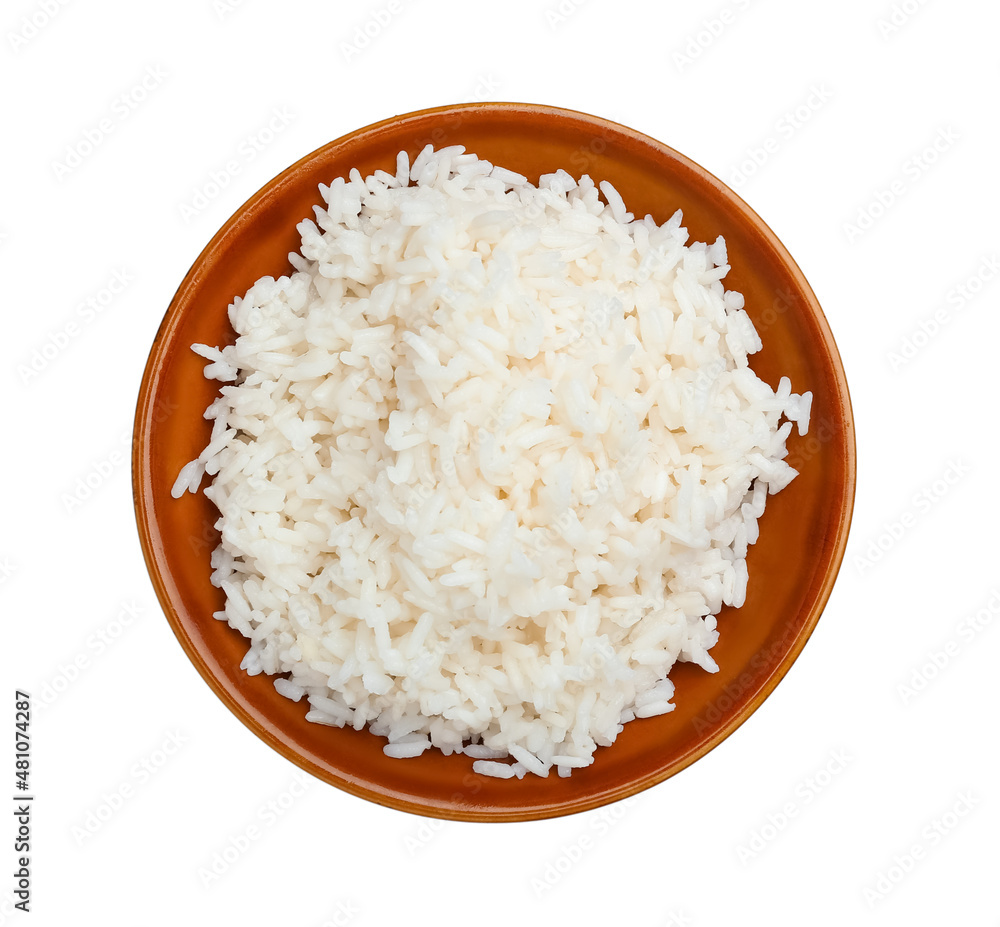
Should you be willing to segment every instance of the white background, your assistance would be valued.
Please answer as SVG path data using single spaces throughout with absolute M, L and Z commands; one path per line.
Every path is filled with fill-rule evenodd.
M 0 713 L 13 726 L 15 686 L 34 694 L 32 915 L 11 914 L 13 817 L 1 814 L 0 923 L 125 925 L 475 923 L 745 924 L 998 924 L 996 831 L 1000 820 L 997 660 L 1000 649 L 996 470 L 997 282 L 983 279 L 1000 254 L 997 214 L 997 7 L 982 0 L 810 4 L 786 0 L 694 0 L 680 5 L 622 0 L 573 2 L 481 4 L 420 0 L 335 5 L 314 0 L 180 0 L 172 3 L 70 2 L 11 0 L 0 15 L 0 80 L 3 120 L 0 250 L 6 335 L 0 342 L 5 421 L 0 603 L 9 636 L 3 649 Z M 785 242 L 816 290 L 842 351 L 855 404 L 859 457 L 857 506 L 847 559 L 827 610 L 802 656 L 763 708 L 711 755 L 623 807 L 519 826 L 440 823 L 371 805 L 301 774 L 231 717 L 188 662 L 159 610 L 140 555 L 131 502 L 128 451 L 136 392 L 149 347 L 172 294 L 200 250 L 236 207 L 285 166 L 334 137 L 400 112 L 476 99 L 538 102 L 580 109 L 638 128 L 683 152 L 735 187 Z M 78 308 L 119 274 L 129 282 L 96 316 Z M 220 193 L 211 186 L 212 173 L 236 159 L 239 169 Z M 3 753 L 0 796 L 13 785 L 13 743 Z M 209 882 L 204 874 L 224 852 L 234 862 Z M 278 110 L 287 114 L 280 133 L 262 133 Z

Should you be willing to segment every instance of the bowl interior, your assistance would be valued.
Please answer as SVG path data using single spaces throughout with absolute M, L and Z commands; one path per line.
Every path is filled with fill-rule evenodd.
M 845 377 L 829 327 L 807 282 L 777 238 L 731 190 L 685 157 L 638 133 L 595 117 L 544 106 L 513 104 L 475 104 L 430 110 L 390 119 L 331 143 L 292 166 L 247 202 L 204 249 L 174 297 L 153 345 L 140 391 L 133 456 L 134 495 L 141 542 L 157 595 L 178 639 L 211 688 L 248 727 L 280 753 L 325 781 L 379 803 L 428 815 L 471 820 L 527 820 L 583 810 L 632 794 L 679 771 L 719 743 L 752 713 L 787 671 L 819 619 L 843 556 L 854 496 L 854 432 Z M 719 614 L 720 640 L 713 652 L 721 671 L 714 675 L 687 664 L 675 666 L 676 709 L 666 716 L 629 723 L 612 748 L 599 750 L 594 765 L 567 778 L 496 780 L 472 774 L 470 758 L 428 752 L 414 760 L 385 758 L 382 737 L 306 723 L 305 708 L 276 694 L 270 676 L 249 677 L 238 668 L 247 646 L 242 636 L 211 615 L 223 606 L 223 595 L 210 584 L 209 552 L 217 545 L 216 510 L 200 493 L 173 500 L 169 492 L 180 468 L 206 446 L 211 425 L 201 417 L 219 385 L 202 377 L 204 361 L 188 349 L 192 343 L 227 344 L 234 340 L 227 318 L 227 305 L 261 276 L 289 273 L 288 253 L 298 249 L 297 221 L 311 215 L 320 185 L 357 167 L 365 176 L 378 168 L 393 172 L 397 151 L 407 149 L 412 157 L 426 144 L 456 144 L 537 181 L 539 174 L 561 169 L 612 181 L 633 213 L 664 221 L 679 207 L 693 240 L 726 239 L 732 268 L 725 285 L 740 292 L 765 344 L 751 365 L 773 387 L 783 374 L 791 377 L 794 390 L 814 392 L 810 432 L 789 438 L 789 459 L 802 473 L 786 490 L 769 499 L 759 541 L 748 554 L 749 586 L 745 607 Z

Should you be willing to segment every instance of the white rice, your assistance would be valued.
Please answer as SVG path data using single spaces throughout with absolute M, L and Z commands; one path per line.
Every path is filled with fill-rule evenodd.
M 593 762 L 596 748 L 612 744 L 625 723 L 673 709 L 669 670 L 679 660 L 715 672 L 716 613 L 746 599 L 746 548 L 756 540 L 766 497 L 796 476 L 784 460 L 791 421 L 807 429 L 811 395 L 794 395 L 786 378 L 774 390 L 750 370 L 747 357 L 762 346 L 738 293 L 725 292 L 726 244 L 688 243 L 680 212 L 664 224 L 633 218 L 612 186 L 558 171 L 537 184 L 456 148 L 427 148 L 411 164 L 401 152 L 395 174 L 351 175 L 319 188 L 326 204 L 298 226 L 303 242 L 290 277 L 261 279 L 229 308 L 237 343 L 223 349 L 197 345 L 209 376 L 225 383 L 205 415 L 214 422 L 210 445 L 180 473 L 172 493 L 196 492 L 204 474 L 215 476 L 205 492 L 218 508 L 222 543 L 212 554 L 213 580 L 228 596 L 221 618 L 250 639 L 244 670 L 278 675 L 277 692 L 308 701 L 311 722 L 368 729 L 387 740 L 386 755 L 411 758 L 430 748 L 468 754 L 476 772 L 503 778 L 570 773 Z

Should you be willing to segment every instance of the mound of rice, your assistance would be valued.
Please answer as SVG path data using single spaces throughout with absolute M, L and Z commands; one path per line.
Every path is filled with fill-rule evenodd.
M 401 152 L 396 172 L 341 178 L 319 189 L 326 204 L 298 226 L 303 241 L 291 277 L 261 279 L 229 308 L 237 342 L 226 347 L 193 346 L 209 362 L 205 374 L 226 384 L 204 415 L 214 421 L 210 445 L 180 473 L 172 494 L 197 490 L 206 472 L 222 538 L 212 557 L 213 580 L 228 597 L 220 617 L 250 639 L 244 670 L 274 674 L 278 693 L 309 704 L 308 720 L 380 734 L 390 757 L 413 757 L 430 748 L 467 754 L 480 773 L 507 778 L 584 768 L 632 720 L 672 711 L 670 669 L 679 659 L 717 670 L 709 651 L 718 638 L 715 616 L 725 604 L 740 607 L 747 591 L 746 548 L 756 541 L 767 494 L 783 489 L 796 474 L 783 460 L 792 422 L 805 434 L 811 395 L 794 395 L 785 377 L 774 390 L 751 371 L 747 357 L 762 346 L 738 293 L 723 290 L 728 266 L 724 241 L 689 244 L 679 211 L 665 224 L 633 218 L 612 186 L 557 171 L 537 184 L 457 148 L 426 149 L 412 162 Z

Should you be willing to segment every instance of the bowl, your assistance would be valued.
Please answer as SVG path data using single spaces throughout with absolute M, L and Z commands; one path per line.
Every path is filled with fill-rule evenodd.
M 276 177 L 242 206 L 209 242 L 180 285 L 156 335 L 140 385 L 133 446 L 133 491 L 139 536 L 146 563 L 163 611 L 182 647 L 214 693 L 260 739 L 301 768 L 336 787 L 386 806 L 441 818 L 480 821 L 531 820 L 582 811 L 632 795 L 676 774 L 723 741 L 764 702 L 800 653 L 826 604 L 843 557 L 853 505 L 855 481 L 854 430 L 847 383 L 834 339 L 815 295 L 791 256 L 764 222 L 729 188 L 690 159 L 636 131 L 597 117 L 543 105 L 503 103 L 448 106 L 397 116 L 356 131 L 311 153 Z M 787 489 L 769 499 L 758 542 L 748 553 L 749 587 L 745 606 L 719 613 L 720 640 L 712 652 L 721 670 L 713 675 L 689 663 L 674 666 L 675 711 L 627 724 L 613 747 L 598 749 L 593 765 L 570 776 L 501 780 L 473 774 L 471 758 L 432 751 L 402 761 L 382 753 L 383 737 L 305 722 L 306 705 L 279 696 L 267 675 L 249 676 L 239 668 L 248 644 L 240 634 L 212 616 L 225 602 L 210 580 L 209 554 L 218 542 L 216 509 L 201 493 L 171 499 L 170 490 L 180 468 L 206 446 L 211 425 L 201 417 L 220 385 L 203 377 L 204 361 L 188 348 L 196 341 L 214 345 L 233 343 L 226 307 L 260 277 L 291 272 L 287 254 L 300 246 L 296 226 L 319 200 L 318 185 L 357 168 L 366 176 L 380 167 L 394 174 L 396 153 L 405 148 L 412 158 L 429 142 L 438 147 L 455 144 L 537 181 L 540 174 L 560 169 L 614 183 L 631 212 L 664 221 L 680 207 L 692 240 L 726 239 L 732 269 L 725 284 L 745 294 L 747 309 L 765 343 L 751 365 L 773 387 L 786 374 L 797 391 L 812 390 L 814 401 L 809 433 L 789 438 L 789 461 L 802 472 Z

